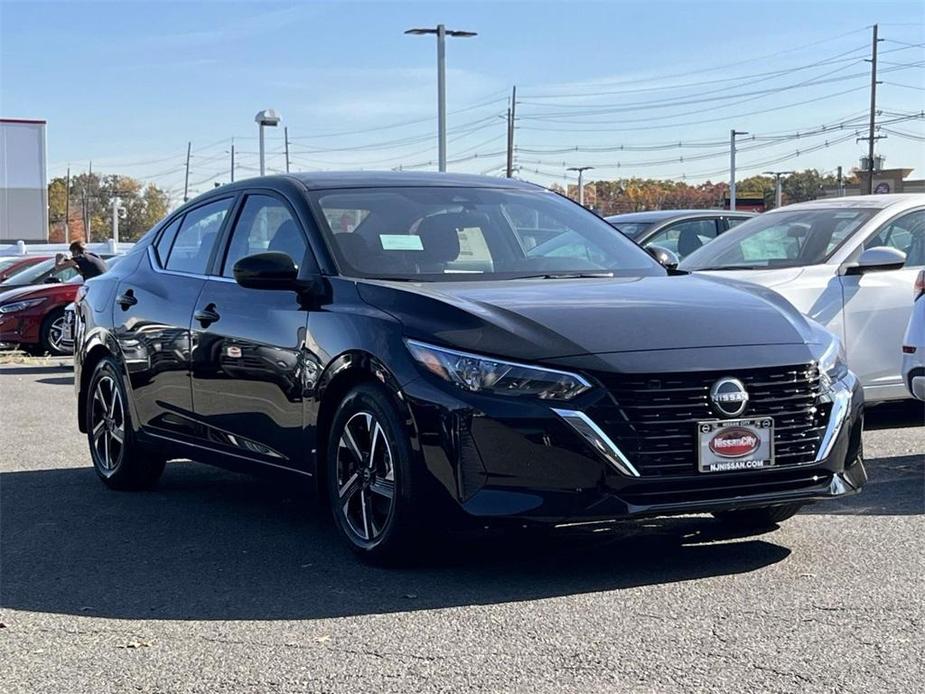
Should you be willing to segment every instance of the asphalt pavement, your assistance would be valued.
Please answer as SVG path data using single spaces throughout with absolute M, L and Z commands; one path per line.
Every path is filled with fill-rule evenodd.
M 651 520 L 591 536 L 488 538 L 422 557 L 419 567 L 391 570 L 359 564 L 298 485 L 250 477 L 189 463 L 171 463 L 156 490 L 136 494 L 108 491 L 96 478 L 76 423 L 72 373 L 53 364 L 0 367 L 0 690 L 8 694 L 46 692 L 530 692 L 919 692 L 925 679 L 925 523 L 925 417 L 921 408 L 889 406 L 870 409 L 864 441 L 870 480 L 863 494 L 840 502 L 811 506 L 775 531 L 752 537 L 735 536 L 707 517 Z

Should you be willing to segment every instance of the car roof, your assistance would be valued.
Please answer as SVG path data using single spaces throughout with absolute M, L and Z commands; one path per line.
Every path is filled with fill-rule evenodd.
M 606 221 L 613 223 L 624 222 L 640 223 L 665 221 L 680 218 L 724 216 L 732 215 L 749 217 L 754 215 L 753 213 L 720 209 L 690 209 L 686 210 L 654 210 L 614 215 L 605 217 Z
M 515 179 L 465 174 L 430 172 L 381 171 L 330 171 L 326 172 L 313 172 L 293 173 L 288 176 L 295 178 L 309 189 L 353 188 L 362 187 L 396 187 L 401 186 L 424 187 L 490 187 L 537 190 L 540 186 Z
M 884 209 L 895 206 L 912 206 L 918 204 L 925 204 L 925 193 L 905 193 L 900 194 L 860 195 L 832 198 L 824 198 L 787 205 L 772 211 L 799 209 L 826 209 L 847 207 L 852 208 L 862 207 L 878 209 Z

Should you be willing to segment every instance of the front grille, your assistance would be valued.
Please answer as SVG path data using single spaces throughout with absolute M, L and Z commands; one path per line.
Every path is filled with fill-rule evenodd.
M 694 474 L 697 470 L 697 421 L 721 419 L 711 407 L 709 395 L 711 387 L 720 377 L 731 376 L 741 380 L 749 393 L 749 402 L 741 417 L 773 416 L 774 422 L 774 450 L 776 464 L 780 466 L 798 465 L 813 462 L 825 428 L 828 406 L 819 406 L 820 380 L 818 369 L 812 364 L 768 368 L 694 373 L 626 374 L 596 374 L 612 394 L 615 404 L 594 415 L 599 424 L 617 443 L 642 476 L 664 476 Z

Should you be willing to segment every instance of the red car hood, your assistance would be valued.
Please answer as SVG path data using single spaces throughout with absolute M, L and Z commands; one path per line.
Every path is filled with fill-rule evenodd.
M 32 285 L 15 288 L 0 293 L 0 303 L 4 304 L 16 301 L 44 297 L 59 301 L 71 302 L 75 300 L 80 283 L 57 283 L 55 284 L 48 284 Z

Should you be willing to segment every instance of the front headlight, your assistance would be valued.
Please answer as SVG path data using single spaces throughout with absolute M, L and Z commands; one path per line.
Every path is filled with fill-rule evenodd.
M 29 300 L 25 300 L 7 304 L 0 306 L 0 314 L 14 313 L 41 304 L 47 299 L 43 297 Z
M 831 340 L 818 361 L 822 389 L 823 393 L 831 391 L 836 383 L 841 380 L 847 375 L 848 371 L 845 354 L 840 340 L 836 337 L 832 336 Z
M 413 357 L 425 368 L 435 375 L 467 391 L 516 396 L 529 396 L 550 400 L 570 400 L 591 388 L 591 384 L 579 375 L 561 371 L 513 363 L 434 346 L 407 339 L 406 344 Z

